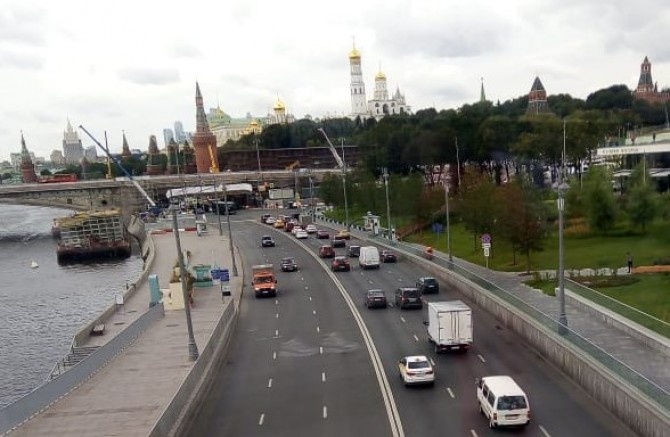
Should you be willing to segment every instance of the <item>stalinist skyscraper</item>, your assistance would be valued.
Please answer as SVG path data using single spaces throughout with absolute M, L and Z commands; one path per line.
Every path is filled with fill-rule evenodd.
M 195 151 L 197 173 L 201 173 L 218 172 L 219 167 L 218 163 L 216 143 L 216 136 L 210 130 L 204 109 L 203 100 L 198 83 L 196 81 L 196 131 L 193 140 L 193 144 Z

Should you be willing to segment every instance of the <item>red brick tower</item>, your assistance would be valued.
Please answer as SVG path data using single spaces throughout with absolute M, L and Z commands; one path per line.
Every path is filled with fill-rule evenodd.
M 121 156 L 124 158 L 129 158 L 132 156 L 127 139 L 125 135 L 125 132 L 123 132 L 123 137 L 122 152 Z
M 198 173 L 203 173 L 218 172 L 218 164 L 216 144 L 216 136 L 210 131 L 204 109 L 202 96 L 200 90 L 199 85 L 196 81 L 196 131 L 193 140 L 193 146 L 195 150 L 196 167 Z
M 155 135 L 150 135 L 149 140 L 148 153 L 147 170 L 147 174 L 151 176 L 162 174 L 163 170 L 160 160 L 160 153 L 157 145 L 157 141 Z
M 534 81 L 528 96 L 528 105 L 526 110 L 526 114 L 532 115 L 533 114 L 546 114 L 551 113 L 547 100 L 547 95 L 546 91 L 539 78 L 540 77 L 536 77 Z
M 32 160 L 24 139 L 23 133 L 21 131 L 21 143 L 22 147 L 21 152 L 21 164 L 22 178 L 24 183 L 33 183 L 37 182 L 37 178 Z

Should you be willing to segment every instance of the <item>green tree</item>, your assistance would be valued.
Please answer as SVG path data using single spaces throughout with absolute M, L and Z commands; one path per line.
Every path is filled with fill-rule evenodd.
M 41 176 L 48 176 L 52 175 L 52 173 L 49 169 L 45 168 L 41 170 L 40 173 Z
M 642 233 L 646 232 L 647 225 L 651 223 L 657 215 L 658 211 L 658 206 L 657 195 L 652 185 L 650 176 L 641 162 L 636 167 L 631 176 L 631 186 L 627 196 L 626 210 L 631 227 L 631 229 L 641 229 Z
M 478 236 L 492 231 L 494 220 L 495 204 L 494 200 L 495 186 L 489 178 L 488 174 L 480 172 L 472 167 L 465 167 L 462 179 L 462 185 L 459 190 L 460 198 L 457 203 L 458 210 L 465 227 L 469 231 L 473 233 L 473 249 L 476 251 Z
M 612 179 L 611 172 L 605 166 L 592 166 L 587 173 L 584 183 L 584 195 L 587 219 L 591 230 L 598 232 L 607 232 L 614 226 L 617 215 L 617 207 L 612 186 Z

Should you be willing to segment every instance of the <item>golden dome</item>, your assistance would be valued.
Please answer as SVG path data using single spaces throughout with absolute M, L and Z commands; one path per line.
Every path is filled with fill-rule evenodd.
M 375 78 L 375 80 L 385 80 L 387 79 L 385 74 L 380 70 L 376 75 Z
M 250 126 L 258 126 L 259 124 L 258 120 L 254 119 L 250 122 Z
M 349 59 L 360 59 L 361 57 L 361 53 L 354 46 L 352 50 L 350 51 L 349 55 Z
M 274 110 L 285 110 L 285 106 L 283 102 L 278 98 L 277 101 L 274 106 Z

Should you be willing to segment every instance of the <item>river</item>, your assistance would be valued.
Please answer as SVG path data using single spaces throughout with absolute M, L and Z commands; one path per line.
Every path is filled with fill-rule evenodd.
M 74 334 L 113 303 L 115 294 L 125 288 L 126 281 L 133 282 L 141 275 L 142 263 L 138 250 L 134 247 L 132 256 L 127 259 L 59 265 L 56 258 L 56 240 L 51 238 L 51 226 L 53 218 L 68 215 L 70 211 L 51 208 L 6 205 L 0 204 L 0 407 L 9 404 L 44 383 L 53 367 L 68 351 Z M 30 267 L 34 260 L 39 267 Z

